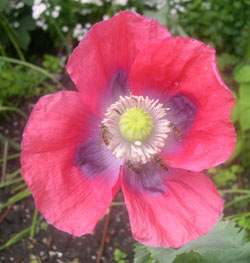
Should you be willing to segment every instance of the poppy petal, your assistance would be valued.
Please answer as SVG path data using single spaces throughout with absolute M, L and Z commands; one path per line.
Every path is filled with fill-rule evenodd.
M 99 150 L 94 153 L 90 151 L 98 145 L 96 137 L 96 119 L 84 104 L 82 99 L 77 92 L 66 91 L 42 97 L 36 105 L 30 117 L 23 136 L 21 160 L 22 166 L 22 175 L 27 183 L 34 197 L 37 208 L 49 222 L 59 229 L 78 236 L 91 232 L 100 218 L 104 216 L 110 203 L 120 186 L 119 175 L 119 162 L 112 162 L 112 155 L 103 144 L 100 144 Z M 81 155 L 86 156 L 86 167 L 78 162 Z M 93 170 L 90 163 L 97 163 L 102 169 Z M 110 159 L 110 163 L 106 162 Z
M 100 112 L 100 106 L 102 111 L 105 111 L 106 107 L 116 100 L 121 95 L 129 94 L 129 84 L 127 79 L 131 66 L 140 50 L 149 44 L 169 36 L 170 35 L 166 28 L 161 25 L 155 20 L 147 18 L 135 13 L 127 11 L 123 11 L 107 21 L 103 21 L 94 25 L 74 51 L 70 58 L 66 67 L 72 79 L 86 102 L 94 112 Z M 100 103 L 100 98 L 103 101 Z
M 165 189 L 165 191 L 149 191 L 149 189 L 145 189 L 142 176 L 134 176 L 133 186 L 126 170 L 123 171 L 122 178 L 122 188 L 125 198 L 126 205 L 128 210 L 133 235 L 135 239 L 144 244 L 151 246 L 174 247 L 176 248 L 205 234 L 209 231 L 220 218 L 223 208 L 223 202 L 214 185 L 210 179 L 202 173 L 198 172 L 191 172 L 181 169 L 171 168 L 167 171 L 158 172 L 151 175 L 152 179 L 156 177 L 159 179 L 155 180 L 159 182 L 158 189 Z M 163 186 L 160 184 L 163 180 Z
M 145 48 L 137 57 L 131 71 L 130 79 L 131 89 L 134 94 L 159 98 L 167 106 L 167 102 L 176 96 L 183 97 L 188 104 L 190 108 L 183 108 L 191 113 L 191 118 L 185 118 L 189 123 L 184 133 L 184 140 L 178 143 L 176 148 L 170 147 L 166 144 L 163 154 L 169 165 L 177 168 L 181 168 L 196 171 L 207 169 L 224 162 L 232 153 L 235 144 L 236 136 L 233 126 L 230 119 L 230 113 L 235 101 L 231 93 L 220 78 L 216 65 L 215 50 L 201 42 L 193 39 L 181 37 L 169 37 L 164 40 L 160 41 Z M 177 123 L 180 117 L 177 114 L 175 118 Z M 170 116 L 173 120 L 174 122 L 174 116 Z

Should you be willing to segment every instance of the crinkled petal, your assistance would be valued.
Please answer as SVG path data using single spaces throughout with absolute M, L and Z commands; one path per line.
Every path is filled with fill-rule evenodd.
M 151 175 L 154 185 L 153 191 L 145 187 L 144 180 L 141 175 L 137 175 L 137 179 L 133 180 L 133 186 L 129 178 L 130 174 L 125 169 L 122 175 L 122 187 L 125 198 L 126 205 L 128 210 L 133 235 L 135 239 L 144 244 L 151 246 L 174 247 L 176 248 L 205 234 L 209 231 L 220 218 L 223 208 L 223 202 L 214 185 L 210 179 L 202 173 L 198 172 L 191 172 L 181 169 L 171 168 L 167 171 L 157 172 Z M 158 182 L 158 187 L 155 183 Z M 154 177 L 158 178 L 156 181 Z M 156 191 L 154 189 L 160 189 Z
M 109 104 L 120 95 L 129 94 L 129 84 L 127 79 L 131 66 L 140 50 L 149 44 L 170 35 L 166 28 L 162 26 L 156 21 L 128 11 L 123 11 L 107 21 L 103 21 L 94 25 L 74 51 L 69 60 L 66 68 L 85 101 L 90 106 L 94 112 L 99 112 L 101 106 L 104 112 Z
M 34 108 L 23 134 L 21 161 L 22 165 L 22 175 L 30 188 L 34 197 L 37 208 L 49 222 L 59 229 L 78 236 L 91 232 L 100 218 L 103 217 L 112 199 L 120 186 L 119 177 L 119 163 L 113 161 L 112 156 L 102 142 L 98 140 L 97 133 L 97 119 L 87 108 L 84 104 L 82 99 L 77 92 L 66 91 L 42 97 Z M 92 163 L 98 163 L 99 169 L 93 170 L 91 166 Z M 91 150 L 99 144 L 96 142 L 100 142 L 100 146 L 94 154 Z M 82 157 L 86 157 L 84 164 Z
M 195 115 L 188 119 L 189 123 L 189 129 L 185 131 L 184 138 L 175 149 L 167 145 L 163 152 L 165 158 L 170 166 L 197 171 L 209 168 L 222 163 L 231 155 L 235 144 L 236 135 L 230 119 L 230 113 L 235 101 L 231 93 L 220 78 L 217 68 L 214 49 L 200 42 L 193 39 L 181 37 L 169 37 L 164 40 L 158 42 L 147 47 L 138 55 L 134 64 L 131 70 L 131 76 L 130 80 L 132 92 L 136 95 L 142 95 L 160 99 L 162 103 L 168 102 L 172 97 L 177 96 L 184 97 L 192 103 L 195 109 Z M 175 116 L 178 124 L 179 116 Z M 171 120 L 175 123 L 173 115 Z

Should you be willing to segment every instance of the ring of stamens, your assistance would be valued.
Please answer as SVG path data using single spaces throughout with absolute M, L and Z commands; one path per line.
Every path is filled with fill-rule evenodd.
M 107 146 L 118 159 L 124 158 L 134 163 L 140 163 L 144 164 L 153 159 L 155 155 L 159 153 L 165 144 L 168 134 L 171 130 L 170 123 L 166 118 L 168 108 L 164 108 L 162 104 L 157 100 L 149 99 L 148 97 L 136 96 L 131 95 L 131 96 L 120 97 L 120 99 L 109 107 L 105 115 L 105 118 L 102 123 L 110 134 L 110 140 Z M 137 111 L 142 113 L 141 118 L 145 117 L 146 123 L 142 128 L 146 127 L 147 132 L 143 136 L 139 137 L 140 132 L 130 132 L 126 130 L 125 134 L 121 129 L 120 122 L 124 121 L 124 115 L 126 118 L 126 113 L 139 109 Z M 152 127 L 148 126 L 151 121 Z M 146 121 L 150 120 L 148 124 Z

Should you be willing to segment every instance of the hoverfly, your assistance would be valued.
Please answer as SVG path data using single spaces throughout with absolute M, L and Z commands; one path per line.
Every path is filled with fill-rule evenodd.
M 137 166 L 131 161 L 130 160 L 126 160 L 125 164 L 127 165 L 129 169 L 131 169 L 134 173 L 139 174 L 141 173 L 141 169 Z
M 167 171 L 168 169 L 168 168 L 163 158 L 162 159 L 159 155 L 155 155 L 154 158 L 154 159 L 158 166 L 159 166 L 163 169 Z
M 106 146 L 110 146 L 109 145 L 112 139 L 112 135 L 109 131 L 107 127 L 103 124 L 102 123 L 100 131 L 102 139 Z

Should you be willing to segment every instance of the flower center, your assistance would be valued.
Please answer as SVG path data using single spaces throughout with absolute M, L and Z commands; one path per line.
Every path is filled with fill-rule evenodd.
M 106 118 L 102 121 L 101 132 L 101 136 L 106 145 L 118 159 L 123 158 L 132 162 L 133 163 L 146 163 L 153 159 L 161 150 L 164 145 L 171 129 L 170 124 L 166 117 L 168 108 L 164 108 L 162 104 L 157 100 L 149 99 L 148 97 L 136 96 L 131 95 L 131 96 L 120 97 L 119 100 L 110 106 L 105 114 Z
M 136 106 L 136 107 L 131 108 L 127 109 L 123 115 L 120 118 L 119 126 L 122 136 L 129 141 L 133 142 L 138 141 L 145 141 L 150 135 L 154 126 L 153 125 L 153 119 L 148 112 L 147 112 L 143 109 Z

